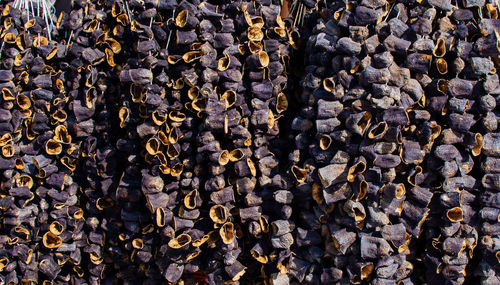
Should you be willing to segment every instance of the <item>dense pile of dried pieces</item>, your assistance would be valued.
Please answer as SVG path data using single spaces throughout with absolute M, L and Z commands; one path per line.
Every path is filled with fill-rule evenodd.
M 280 1 L 75 0 L 70 7 L 43 0 L 1 1 L 0 86 L 1 93 L 0 124 L 0 284 L 96 284 L 115 281 L 131 284 L 220 284 L 224 283 L 307 284 L 461 284 L 469 280 L 483 284 L 500 284 L 500 107 L 500 81 L 496 71 L 500 63 L 500 23 L 497 6 L 484 0 L 361 1 L 293 1 L 289 18 L 281 18 Z

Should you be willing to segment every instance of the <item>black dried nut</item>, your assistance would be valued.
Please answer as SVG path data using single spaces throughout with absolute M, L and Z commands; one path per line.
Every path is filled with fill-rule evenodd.
M 439 113 L 444 114 L 446 113 L 445 108 L 448 98 L 447 96 L 436 96 L 431 98 L 430 97 L 427 105 L 428 107 L 431 111 Z
M 345 70 L 350 71 L 348 72 L 352 74 L 356 73 L 361 66 L 361 64 L 360 59 L 359 59 L 356 57 L 344 57 L 343 60 L 343 66 Z
M 392 253 L 393 251 L 391 247 L 387 241 L 381 238 L 374 237 L 366 235 L 367 236 L 361 236 L 360 247 L 361 258 L 366 259 L 383 257 L 388 255 Z
M 271 81 L 265 80 L 266 81 L 256 82 L 252 82 L 251 85 L 251 90 L 254 95 L 258 98 L 263 100 L 267 100 L 271 98 L 273 90 L 273 86 Z
M 471 57 L 470 62 L 472 69 L 475 73 L 476 74 L 480 76 L 484 76 L 488 74 L 493 73 L 494 69 L 493 63 L 489 58 L 481 57 Z
M 459 98 L 453 97 L 449 99 L 448 104 L 449 110 L 450 112 L 461 113 L 463 114 L 469 108 L 470 108 L 469 104 L 469 100 L 465 98 Z
M 368 214 L 366 226 L 369 228 L 375 228 L 377 227 L 386 225 L 390 223 L 390 221 L 388 215 L 381 210 L 377 208 L 370 206 L 367 207 L 368 211 Z
M 427 18 L 421 17 L 411 25 L 412 28 L 417 34 L 422 35 L 429 35 L 432 31 L 432 20 Z
M 105 55 L 103 52 L 98 49 L 90 48 L 84 48 L 82 52 L 82 58 L 87 62 L 91 64 L 95 64 L 99 62 L 104 59 Z
M 52 80 L 49 74 L 42 74 L 33 78 L 33 85 L 34 83 L 37 87 L 47 89 L 51 89 L 53 84 L 52 81 Z M 1 73 L 0 75 L 1 77 Z
M 259 206 L 254 206 L 252 207 L 244 208 L 240 208 L 239 211 L 240 216 L 241 220 L 245 222 L 246 221 L 253 220 L 258 221 L 262 213 L 262 208 Z
M 402 90 L 407 93 L 411 96 L 413 100 L 417 101 L 421 99 L 424 95 L 424 91 L 420 82 L 414 79 L 409 79 L 406 84 L 402 87 Z
M 305 119 L 300 117 L 297 117 L 293 119 L 292 124 L 291 126 L 292 130 L 305 132 L 306 131 L 312 128 L 313 124 L 309 119 Z
M 459 188 L 460 188 L 464 190 L 470 190 L 477 186 L 477 180 L 473 177 L 469 175 L 463 175 L 459 177 L 453 177 L 445 179 L 442 186 L 444 191 L 449 192 L 455 191 L 453 190 Z
M 277 220 L 273 222 L 272 221 L 271 226 L 272 232 L 274 236 L 280 236 L 291 232 L 295 229 L 295 225 L 293 222 L 291 223 L 287 220 Z
M 500 173 L 500 158 L 494 157 L 486 157 L 486 159 L 482 161 L 481 166 L 481 170 L 485 173 Z
M 284 190 L 279 190 L 275 192 L 274 192 L 273 196 L 275 201 L 281 204 L 291 204 L 294 196 L 293 195 L 290 191 Z
M 252 125 L 258 128 L 266 130 L 274 125 L 274 116 L 271 110 L 266 108 L 264 109 L 260 109 L 253 112 L 251 117 L 251 121 Z
M 151 83 L 153 79 L 153 75 L 151 71 L 152 70 L 141 68 L 137 69 L 127 69 L 123 70 L 120 74 L 120 80 L 123 82 L 132 82 L 136 84 L 141 85 L 149 84 Z
M 380 0 L 362 0 L 360 4 L 367 7 L 372 8 L 378 8 L 383 7 L 386 3 L 384 1 Z
M 342 52 L 349 55 L 355 55 L 360 53 L 362 48 L 360 43 L 358 43 L 347 37 L 343 37 L 338 40 L 335 47 L 338 51 Z
M 332 234 L 332 238 L 335 248 L 341 253 L 345 255 L 347 251 L 356 240 L 356 233 L 354 232 L 349 232 L 344 228 L 333 232 Z
M 457 9 L 453 11 L 452 16 L 456 21 L 467 21 L 472 19 L 473 17 L 473 13 L 471 10 L 467 9 Z M 481 19 L 484 20 L 486 19 Z
M 197 86 L 198 78 L 199 78 L 198 73 L 193 69 L 195 68 L 190 68 L 192 69 L 185 70 L 181 72 L 182 77 L 185 83 L 189 85 L 188 86 L 192 87 L 196 87 Z
M 384 40 L 383 44 L 386 49 L 387 50 L 391 52 L 402 54 L 406 54 L 406 53 L 409 48 L 411 44 L 411 42 L 404 39 L 399 38 L 393 35 L 390 35 Z
M 400 38 L 403 37 L 403 36 L 408 29 L 409 27 L 402 21 L 398 18 L 392 18 L 392 19 L 388 21 L 390 33 Z
M 343 211 L 356 222 L 361 222 L 365 220 L 366 216 L 366 212 L 364 207 L 362 203 L 355 201 L 351 200 L 347 200 L 344 204 L 342 208 Z
M 487 174 L 483 176 L 481 180 L 481 183 L 484 188 L 492 190 L 496 190 L 500 188 L 500 179 L 499 175 L 495 174 Z
M 390 154 L 385 154 L 381 155 L 379 153 L 375 158 L 374 162 L 373 162 L 375 166 L 377 166 L 381 168 L 394 168 L 400 164 L 401 163 L 401 159 L 398 155 Z
M 483 153 L 488 156 L 499 157 L 500 157 L 500 133 L 489 133 L 483 136 Z
M 377 23 L 383 16 L 383 10 L 381 9 L 374 9 L 360 5 L 356 7 L 354 18 L 356 25 L 364 26 Z
M 352 195 L 352 191 L 348 183 L 345 183 L 341 184 L 337 184 L 339 185 L 337 190 L 331 189 L 332 187 L 323 190 L 323 197 L 325 201 L 325 203 L 330 204 L 339 201 L 348 199 Z
M 372 146 L 373 150 L 378 154 L 388 154 L 392 153 L 397 149 L 398 145 L 394 142 L 379 141 L 373 145 Z
M 479 55 L 486 56 L 496 56 L 500 53 L 500 49 L 499 49 L 497 31 L 493 31 L 484 37 L 482 37 L 476 40 L 474 44 L 474 51 L 477 51 Z M 487 27 L 486 31 L 492 29 L 492 27 Z
M 366 84 L 370 84 L 375 83 L 384 84 L 388 83 L 391 76 L 390 72 L 387 68 L 377 69 L 371 66 L 368 66 L 361 74 L 361 80 Z
M 443 241 L 442 248 L 445 253 L 454 256 L 458 256 L 462 254 L 466 247 L 466 241 L 464 238 L 460 237 L 448 237 Z
M 383 198 L 387 200 L 398 199 L 403 199 L 406 193 L 405 185 L 401 183 L 397 184 L 391 183 L 389 183 L 381 187 L 379 191 L 383 192 Z
M 330 133 L 334 131 L 336 127 L 337 127 L 342 123 L 336 118 L 330 118 L 328 119 L 316 120 L 316 128 L 319 134 L 320 133 Z
M 449 145 L 443 144 L 445 145 L 438 145 L 434 151 L 434 155 L 444 161 L 448 161 L 456 159 L 456 158 L 461 156 L 460 153 L 457 148 L 453 145 Z
M 232 34 L 233 33 L 215 33 L 214 40 L 214 48 L 218 49 L 222 48 L 226 48 L 230 47 L 234 45 L 234 38 Z
M 273 248 L 278 249 L 289 249 L 292 245 L 294 243 L 294 239 L 292 234 L 290 233 L 285 234 L 280 236 L 276 236 L 271 238 L 271 244 Z
M 12 81 L 13 78 L 14 80 L 14 75 L 12 71 L 10 70 L 0 70 L 0 82 L 7 82 Z
M 384 239 L 391 242 L 394 246 L 398 248 L 403 246 L 406 243 L 407 239 L 407 235 L 405 226 L 403 224 L 399 223 L 399 224 L 390 225 L 386 225 L 382 227 L 381 234 Z
M 314 48 L 317 52 L 321 52 L 324 51 L 328 53 L 332 53 L 335 51 L 334 40 L 335 40 L 332 36 L 322 32 L 317 35 L 314 44 Z
M 401 108 L 389 108 L 383 112 L 382 119 L 385 122 L 390 125 L 396 125 L 405 126 L 409 125 L 409 118 L 407 113 L 405 109 Z
M 374 64 L 376 68 L 387 68 L 393 63 L 394 59 L 391 53 L 387 51 L 384 52 L 376 54 L 374 54 L 373 57 Z
M 142 184 L 142 190 L 144 194 L 157 193 L 162 192 L 162 191 L 164 187 L 164 182 L 162 178 L 158 176 L 152 176 L 146 173 L 143 173 L 141 186 Z
M 55 262 L 53 258 L 49 257 L 46 258 L 41 260 L 38 265 L 39 267 L 40 272 L 47 276 L 49 280 L 53 280 L 58 276 L 61 271 L 61 267 Z
M 399 67 L 394 63 L 389 66 L 389 70 L 391 75 L 389 79 L 389 84 L 392 85 L 399 87 L 405 86 L 410 79 L 411 77 L 410 70 L 411 69 Z
M 416 53 L 412 53 L 407 56 L 406 62 L 406 66 L 411 69 L 410 70 L 421 73 L 426 74 L 429 72 L 430 64 L 431 64 L 432 56 L 427 54 Z
M 241 177 L 250 176 L 256 176 L 256 168 L 252 160 L 248 158 L 245 160 L 241 160 L 235 163 L 234 165 L 234 169 L 236 174 Z
M 452 9 L 451 0 L 429 0 L 428 3 L 432 6 L 440 9 L 446 11 L 451 11 Z
M 474 115 L 466 113 L 464 114 L 453 113 L 449 115 L 448 119 L 448 123 L 451 129 L 452 129 L 459 132 L 468 132 L 470 129 L 476 122 L 474 118 Z
M 205 189 L 208 191 L 216 191 L 220 190 L 224 188 L 226 184 L 222 174 L 217 176 L 215 176 L 209 179 L 205 182 Z
M 219 191 L 213 192 L 210 195 L 210 200 L 216 204 L 226 204 L 224 203 L 234 202 L 235 199 L 234 194 L 232 187 L 226 187 Z
M 241 279 L 241 278 L 246 272 L 246 267 L 238 261 L 236 260 L 232 265 L 228 266 L 225 267 L 225 271 L 231 279 L 231 281 L 236 282 Z
M 480 7 L 484 7 L 485 5 L 485 1 L 483 0 L 464 0 L 463 2 L 463 6 L 464 4 L 465 8 Z
M 196 16 L 191 12 L 187 9 L 183 9 L 185 10 L 180 11 L 175 18 L 174 22 L 177 27 L 182 28 L 191 29 L 195 28 L 199 23 L 200 25 L 200 33 L 202 33 L 202 31 L 201 27 L 204 27 L 203 31 L 207 30 L 206 29 L 206 25 L 204 24 L 202 25 Z M 206 22 L 210 23 L 209 21 Z
M 447 89 L 450 95 L 454 97 L 463 98 L 467 98 L 471 96 L 473 91 L 474 86 L 472 81 L 462 79 L 458 78 L 454 78 L 449 81 L 447 85 Z
M 242 177 L 244 178 L 237 179 L 236 182 L 236 190 L 238 194 L 244 194 L 251 193 L 254 189 L 256 185 L 256 178 L 254 177 Z
M 264 67 L 268 67 L 270 60 L 268 53 L 264 51 L 260 51 L 260 52 L 251 55 L 246 58 L 246 66 L 247 66 L 252 69 L 258 69 Z
M 500 209 L 496 208 L 488 207 L 483 207 L 479 212 L 481 219 L 488 221 L 494 222 L 498 222 L 500 218 Z
M 347 128 L 348 129 L 354 133 L 363 136 L 365 132 L 366 132 L 370 125 L 372 117 L 371 113 L 367 111 L 363 111 L 365 112 L 356 113 L 349 115 L 345 123 Z
M 373 97 L 370 100 L 382 109 L 387 109 L 392 106 L 396 102 L 400 100 L 401 98 L 400 88 L 394 86 L 390 86 L 385 84 L 381 84 L 373 83 L 372 86 L 372 93 Z
M 328 187 L 334 184 L 346 181 L 347 178 L 348 168 L 347 164 L 331 164 L 324 167 L 318 169 L 318 175 L 324 187 Z
M 418 53 L 425 54 L 432 54 L 432 53 L 435 48 L 435 43 L 431 39 L 427 39 L 424 38 L 420 39 L 419 39 L 412 44 L 412 48 Z
M 182 276 L 184 271 L 184 265 L 175 263 L 173 262 L 167 267 L 163 273 L 163 277 L 168 281 L 174 283 L 181 279 Z
M 197 36 L 196 32 L 192 31 L 185 31 L 177 30 L 176 33 L 176 43 L 179 45 L 190 45 L 197 40 Z
M 405 141 L 403 144 L 402 158 L 404 162 L 411 164 L 419 164 L 424 160 L 425 154 L 425 153 L 421 148 L 419 143 L 414 141 Z
M 380 46 L 380 42 L 378 36 L 379 35 L 373 35 L 371 36 L 365 40 L 364 45 L 364 49 L 367 54 L 373 54 L 377 52 Z
M 481 97 L 479 100 L 479 106 L 482 111 L 486 112 L 490 112 L 494 110 L 497 105 L 496 100 L 494 97 L 488 94 L 488 95 L 481 96 Z

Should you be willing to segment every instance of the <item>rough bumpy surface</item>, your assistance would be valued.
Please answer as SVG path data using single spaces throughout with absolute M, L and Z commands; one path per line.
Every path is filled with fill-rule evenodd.
M 500 22 L 496 2 L 433 0 L 285 1 L 283 10 L 280 1 L 121 0 L 71 1 L 18 0 L 0 2 L 0 284 L 378 284 L 500 284 L 500 81 L 496 72 L 500 65 Z

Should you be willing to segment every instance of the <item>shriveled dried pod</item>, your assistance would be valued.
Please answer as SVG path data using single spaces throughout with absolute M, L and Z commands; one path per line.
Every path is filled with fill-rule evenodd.
M 430 71 L 429 70 L 431 64 L 432 56 L 430 55 L 418 53 L 413 53 L 409 55 L 408 56 L 406 60 L 407 66 L 412 70 L 421 73 L 426 74 Z
M 194 28 L 199 24 L 199 20 L 193 15 L 189 11 L 188 9 L 183 9 L 185 10 L 180 11 L 175 18 L 174 22 L 177 27 L 182 28 Z
M 225 267 L 225 270 L 228 275 L 231 279 L 231 281 L 236 282 L 241 279 L 241 278 L 246 272 L 246 267 L 242 265 L 239 261 L 237 261 L 231 265 Z
M 455 158 L 460 156 L 460 154 L 457 148 L 453 145 L 441 145 L 437 147 L 436 148 L 434 152 L 435 156 L 445 161 L 449 161 L 455 159 Z
M 210 208 L 209 215 L 212 221 L 217 224 L 223 224 L 227 221 L 228 217 L 228 212 L 226 208 L 222 205 L 215 205 Z
M 63 241 L 63 239 L 59 236 L 56 235 L 49 231 L 43 235 L 42 239 L 43 245 L 47 248 L 52 249 L 57 248 L 62 245 Z
M 45 150 L 47 154 L 52 155 L 56 155 L 61 154 L 62 150 L 62 144 L 56 140 L 54 139 L 50 139 L 46 142 L 45 146 Z
M 388 125 L 387 122 L 383 121 L 377 124 L 372 126 L 369 131 L 368 134 L 368 138 L 374 140 L 379 140 L 384 137 L 384 136 L 388 129 Z
M 235 163 L 234 167 L 236 174 L 242 177 L 251 175 L 252 176 L 256 176 L 256 169 L 255 165 L 251 159 L 247 158 L 246 160 L 242 160 Z
M 357 160 L 354 165 L 349 168 L 347 176 L 347 181 L 350 182 L 354 182 L 354 180 L 358 174 L 363 174 L 366 169 L 366 161 L 363 156 Z
M 450 255 L 459 257 L 466 248 L 466 241 L 464 238 L 456 237 L 448 237 L 443 241 L 442 246 L 444 252 Z
M 372 117 L 371 113 L 367 111 L 363 111 L 365 112 L 357 113 L 353 114 L 348 117 L 346 121 L 346 127 L 350 130 L 356 134 L 363 136 L 364 134 L 367 130 L 370 125 Z
M 184 233 L 172 239 L 168 242 L 168 246 L 174 249 L 179 249 L 183 248 L 187 246 L 191 243 L 192 239 L 190 235 Z
M 296 180 L 300 183 L 305 182 L 308 176 L 307 171 L 304 169 L 298 167 L 294 165 L 295 166 L 292 166 L 291 170 Z
M 347 215 L 353 218 L 356 222 L 360 222 L 366 219 L 366 212 L 364 206 L 359 202 L 357 202 L 352 200 L 348 200 L 344 203 L 343 208 L 343 209 L 347 214 Z
M 236 236 L 235 235 L 235 229 L 233 223 L 229 222 L 226 222 L 219 230 L 219 234 L 224 244 L 232 244 Z
M 441 58 L 439 58 L 435 60 L 436 67 L 439 73 L 443 75 L 448 73 L 448 65 L 445 59 Z
M 58 125 L 55 129 L 54 133 L 54 137 L 53 139 L 63 144 L 70 144 L 72 140 L 71 136 L 68 131 L 64 125 Z
M 444 39 L 443 38 L 439 38 L 436 43 L 435 47 L 433 51 L 433 55 L 437 57 L 443 57 L 446 53 L 446 44 Z
M 405 187 L 403 183 L 397 184 L 391 183 L 387 183 L 389 184 L 384 185 L 380 190 L 383 194 L 384 197 L 390 199 L 401 199 L 405 196 L 406 192 L 406 191 Z
M 391 247 L 385 239 L 379 238 L 366 235 L 361 237 L 360 247 L 361 257 L 364 258 L 377 258 L 389 255 L 393 251 Z
M 184 206 L 188 209 L 192 210 L 192 209 L 196 208 L 201 201 L 201 199 L 199 196 L 198 190 L 194 189 L 196 190 L 193 190 L 185 196 L 184 201 Z
M 334 118 L 338 116 L 341 112 L 343 110 L 343 106 L 340 102 L 336 101 L 327 101 L 323 99 L 319 99 L 317 105 L 318 103 L 317 111 L 318 109 L 318 118 L 323 119 L 330 118 Z
M 462 221 L 464 216 L 462 208 L 458 207 L 455 207 L 447 211 L 446 216 L 451 222 L 460 222 Z
M 347 164 L 331 164 L 329 165 L 318 169 L 318 175 L 324 187 L 327 187 L 334 184 L 345 181 L 347 180 L 348 168 Z

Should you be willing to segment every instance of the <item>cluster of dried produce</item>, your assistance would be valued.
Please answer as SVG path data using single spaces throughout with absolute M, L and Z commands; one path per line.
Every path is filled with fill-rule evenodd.
M 469 277 L 486 284 L 499 284 L 500 191 L 500 85 L 497 73 L 500 45 L 498 10 L 494 5 L 472 0 L 454 3 L 450 1 L 388 2 L 383 0 L 294 2 L 286 19 L 277 1 L 76 0 L 53 18 L 48 1 L 2 1 L 0 63 L 1 106 L 0 111 L 1 182 L 0 199 L 0 283 L 97 284 L 109 279 L 150 284 L 181 283 L 220 283 L 325 284 L 335 283 L 412 284 L 463 284 Z
M 291 125 L 294 131 L 295 147 L 291 172 L 296 178 L 298 190 L 306 189 L 310 196 L 296 201 L 302 217 L 301 224 L 321 238 L 321 258 L 315 260 L 306 254 L 299 258 L 312 267 L 323 269 L 307 271 L 319 275 L 322 282 L 349 281 L 355 283 L 392 284 L 397 283 L 462 284 L 469 277 L 487 284 L 497 284 L 499 264 L 498 231 L 499 219 L 498 126 L 500 115 L 496 106 L 500 98 L 497 73 L 499 46 L 497 8 L 482 1 L 465 1 L 454 5 L 449 1 L 404 2 L 364 1 L 330 4 L 317 12 L 313 10 L 306 14 L 307 34 L 305 72 L 301 80 L 300 108 Z M 298 275 L 289 270 L 299 281 L 307 280 L 308 274 Z M 297 230 L 296 239 L 301 235 Z

